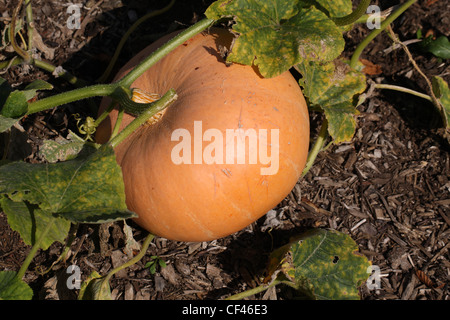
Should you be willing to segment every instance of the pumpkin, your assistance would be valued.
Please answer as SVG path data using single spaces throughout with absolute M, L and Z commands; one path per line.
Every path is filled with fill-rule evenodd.
M 136 80 L 131 87 L 138 89 L 136 93 L 163 94 L 173 87 L 179 96 L 157 119 L 142 126 L 115 148 L 116 158 L 122 169 L 128 208 L 137 214 L 136 223 L 155 235 L 172 240 L 185 241 L 209 241 L 230 235 L 250 225 L 283 200 L 296 184 L 305 166 L 309 144 L 309 117 L 306 102 L 294 77 L 288 72 L 274 78 L 266 79 L 259 74 L 256 67 L 225 63 L 223 56 L 224 47 L 229 49 L 234 35 L 223 29 L 212 28 L 187 41 L 157 63 Z M 116 79 L 121 78 L 143 59 L 175 34 L 171 34 L 144 49 L 119 71 Z M 113 110 L 97 129 L 96 138 L 100 144 L 108 141 L 117 118 L 118 110 Z M 121 129 L 133 120 L 133 115 L 125 114 L 122 121 Z M 109 98 L 103 98 L 99 112 L 103 112 L 110 102 Z

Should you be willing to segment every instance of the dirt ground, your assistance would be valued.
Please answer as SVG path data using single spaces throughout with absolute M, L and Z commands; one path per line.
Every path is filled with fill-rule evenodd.
M 330 228 L 349 234 L 358 244 L 361 252 L 381 270 L 381 286 L 371 291 L 365 284 L 359 289 L 363 300 L 450 300 L 449 284 L 450 276 L 449 242 L 450 234 L 450 169 L 449 144 L 442 135 L 439 117 L 430 103 L 417 97 L 392 91 L 368 90 L 365 102 L 358 107 L 357 131 L 351 143 L 330 147 L 320 154 L 311 170 L 275 210 L 278 223 L 270 231 L 264 228 L 265 216 L 244 230 L 225 238 L 206 243 L 186 243 L 157 238 L 140 262 L 118 274 L 110 281 L 113 297 L 120 300 L 161 299 L 220 299 L 258 285 L 264 275 L 268 255 L 272 249 L 285 244 L 290 237 L 312 227 Z M 102 73 L 122 36 L 135 20 L 151 10 L 159 9 L 169 1 L 82 0 L 82 21 L 80 29 L 69 30 L 66 26 L 67 6 L 65 1 L 47 0 L 32 0 L 36 28 L 44 41 L 38 55 L 56 65 L 61 65 L 76 76 L 94 82 Z M 55 242 L 48 250 L 39 252 L 24 278 L 34 290 L 36 299 L 76 299 L 76 291 L 64 289 L 65 268 L 72 263 L 80 266 L 83 280 L 93 271 L 104 274 L 128 258 L 123 251 L 125 243 L 124 222 L 105 225 L 80 225 L 67 263 L 59 263 L 49 269 L 60 254 L 63 246 Z M 14 131 L 8 156 L 11 160 L 42 161 L 38 153 L 43 140 L 67 136 L 69 129 L 76 130 L 72 113 L 91 114 L 90 104 L 79 102 L 28 117 L 21 123 L 25 132 Z M 371 81 L 400 85 L 422 92 L 428 92 L 427 84 L 401 48 L 392 50 L 392 42 L 387 34 L 382 34 L 365 50 L 363 57 L 377 66 L 368 76 Z M 120 57 L 119 67 L 142 48 L 169 31 L 187 26 L 198 20 L 211 1 L 178 1 L 169 11 L 146 22 L 132 35 Z M 416 39 L 419 28 L 425 34 L 450 36 L 450 2 L 442 0 L 420 0 L 392 25 L 401 41 Z M 4 213 L 0 212 L 0 270 L 18 270 L 29 249 L 8 225 Z M 1 75 L 12 84 L 19 86 L 38 78 L 52 82 L 56 92 L 69 90 L 72 86 L 44 71 L 28 66 L 16 66 Z M 409 45 L 414 60 L 427 77 L 438 75 L 450 82 L 450 65 L 448 60 L 443 60 Z M 360 41 L 369 31 L 365 25 L 359 25 L 346 34 L 347 46 L 344 54 L 350 55 Z M 286 300 L 293 298 L 293 291 L 281 286 L 249 298 Z M 0 0 L 1 26 L 11 17 L 13 6 L 10 1 Z M 144 265 L 156 255 L 167 264 L 152 274 Z M 311 134 L 314 141 L 322 115 L 311 112 Z M 146 232 L 127 220 L 136 241 L 141 241 Z M 400 1 L 372 1 L 384 10 Z M 0 56 L 10 57 L 13 53 L 3 50 Z

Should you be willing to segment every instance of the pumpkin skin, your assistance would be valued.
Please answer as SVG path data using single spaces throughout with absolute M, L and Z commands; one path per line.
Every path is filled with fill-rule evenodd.
M 155 235 L 172 240 L 197 242 L 214 240 L 234 233 L 244 228 L 261 217 L 285 198 L 296 184 L 305 166 L 309 144 L 309 117 L 306 103 L 298 84 L 289 72 L 270 79 L 263 79 L 253 67 L 236 64 L 227 65 L 219 52 L 222 47 L 229 48 L 233 37 L 227 30 L 212 28 L 186 42 L 157 63 L 133 83 L 131 87 L 162 95 L 172 88 L 178 93 L 178 99 L 166 109 L 164 114 L 157 123 L 143 125 L 115 148 L 116 158 L 122 169 L 128 209 L 137 213 L 136 223 Z M 206 164 L 206 161 L 176 164 L 173 160 L 172 151 L 182 142 L 187 144 L 188 140 L 181 139 L 173 141 L 172 134 L 177 129 L 186 129 L 191 135 L 192 160 L 199 145 L 198 125 L 194 132 L 194 121 L 202 125 L 202 134 L 210 129 L 219 130 L 223 135 L 223 163 Z M 250 163 L 249 154 L 257 149 L 247 150 L 245 164 L 237 163 L 236 154 L 228 158 L 236 161 L 226 161 L 227 152 L 226 129 L 236 130 L 240 128 L 244 130 L 253 129 L 257 132 L 278 132 L 280 138 L 258 136 L 258 141 L 265 145 L 271 158 L 271 163 L 264 163 L 259 156 L 256 163 Z M 119 71 L 116 80 L 128 72 L 138 63 L 175 34 L 170 34 L 144 49 Z M 108 141 L 117 117 L 116 109 L 98 127 L 96 135 L 97 142 L 104 143 Z M 262 174 L 262 168 L 275 167 L 276 155 L 278 153 L 278 167 L 274 174 Z M 130 114 L 124 114 L 121 129 L 134 119 Z M 108 106 L 110 100 L 106 97 L 101 103 L 99 114 Z M 201 150 L 205 150 L 215 139 L 204 139 Z

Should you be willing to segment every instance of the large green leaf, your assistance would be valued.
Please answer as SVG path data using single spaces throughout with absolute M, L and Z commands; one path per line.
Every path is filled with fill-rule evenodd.
M 352 70 L 348 65 L 339 60 L 323 64 L 315 62 L 310 62 L 306 64 L 297 65 L 296 68 L 303 76 L 299 82 L 303 88 L 303 92 L 308 99 L 311 106 L 318 106 L 323 110 L 328 121 L 328 130 L 335 143 L 345 142 L 351 140 L 355 132 L 356 124 L 354 117 L 358 112 L 355 106 L 354 97 L 365 90 L 366 86 L 366 80 L 364 75 L 356 70 Z
M 288 279 L 283 282 L 290 284 L 305 295 L 318 299 L 346 300 L 359 299 L 358 288 L 369 276 L 368 269 L 371 264 L 366 257 L 358 254 L 358 246 L 348 235 L 336 231 L 320 229 L 316 229 L 306 233 L 288 244 L 274 251 L 271 256 L 271 263 L 269 271 L 275 279 Z
M 114 150 L 107 146 L 102 146 L 99 150 L 87 156 L 77 158 L 66 162 L 34 164 L 19 162 L 11 163 L 0 167 L 0 194 L 6 194 L 10 200 L 18 202 L 25 201 L 31 204 L 36 204 L 44 213 L 57 215 L 73 222 L 90 222 L 95 223 L 129 218 L 136 215 L 126 209 L 124 188 L 121 170 L 115 159 Z
M 216 19 L 227 17 L 232 17 L 236 22 L 232 30 L 239 35 L 235 40 L 227 59 L 229 61 L 249 65 L 257 65 L 261 75 L 268 78 L 276 76 L 288 70 L 293 65 L 310 61 L 331 61 L 340 55 L 344 48 L 344 40 L 338 27 L 324 13 L 313 6 L 307 6 L 301 1 L 276 0 L 272 1 L 256 0 L 218 0 L 207 9 L 206 14 L 207 18 Z
M 39 239 L 49 223 L 53 223 L 51 227 L 40 242 L 40 248 L 46 250 L 50 245 L 56 241 L 63 243 L 70 229 L 70 221 L 65 219 L 56 217 L 44 212 L 35 205 L 30 204 L 23 201 L 15 202 L 3 196 L 0 200 L 0 205 L 7 216 L 9 226 L 20 234 L 26 245 L 34 245 L 37 239 Z
M 24 282 L 16 278 L 16 272 L 12 271 L 0 271 L 0 300 L 31 300 L 33 296 L 33 292 L 31 288 Z

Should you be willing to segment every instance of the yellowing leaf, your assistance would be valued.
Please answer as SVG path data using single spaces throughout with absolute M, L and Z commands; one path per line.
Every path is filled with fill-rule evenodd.
M 307 6 L 301 1 L 288 1 L 278 0 L 274 1 L 252 0 L 221 0 L 212 4 L 206 12 L 207 18 L 233 17 L 236 22 L 232 30 L 239 35 L 235 41 L 227 58 L 228 61 L 249 65 L 257 65 L 261 75 L 268 78 L 276 76 L 286 71 L 295 64 L 311 61 L 331 61 L 340 55 L 344 48 L 344 41 L 340 30 L 324 13 L 313 6 Z
M 318 299 L 329 299 L 336 300 L 359 299 L 358 288 L 369 276 L 368 270 L 370 263 L 366 257 L 357 253 L 358 245 L 346 234 L 330 230 L 316 229 L 308 232 L 284 246 L 273 252 L 271 263 L 272 269 L 268 271 L 276 275 L 278 273 L 277 279 L 289 279 L 282 281 L 294 287 L 304 295 Z M 273 269 L 278 259 L 278 270 Z
M 0 194 L 4 194 L 11 200 L 17 202 L 25 201 L 28 203 L 38 205 L 41 210 L 47 214 L 53 214 L 74 222 L 87 222 L 96 223 L 129 218 L 136 215 L 127 209 L 125 202 L 125 196 L 121 170 L 116 161 L 113 148 L 104 146 L 90 155 L 59 163 L 51 163 L 33 164 L 21 162 L 14 162 L 0 167 Z
M 354 117 L 358 112 L 355 107 L 354 99 L 355 95 L 362 93 L 366 87 L 365 76 L 360 72 L 353 70 L 346 64 L 338 60 L 334 60 L 336 61 L 323 64 L 312 62 L 297 65 L 297 69 L 303 76 L 299 82 L 303 88 L 303 92 L 308 99 L 311 106 L 319 106 L 324 112 L 328 122 L 328 131 L 336 144 L 343 142 L 350 141 L 354 135 L 356 124 Z
M 450 130 L 450 90 L 448 85 L 445 80 L 440 77 L 436 76 L 432 78 L 433 91 L 436 96 L 438 100 L 440 105 L 438 107 L 440 111 L 447 130 Z

